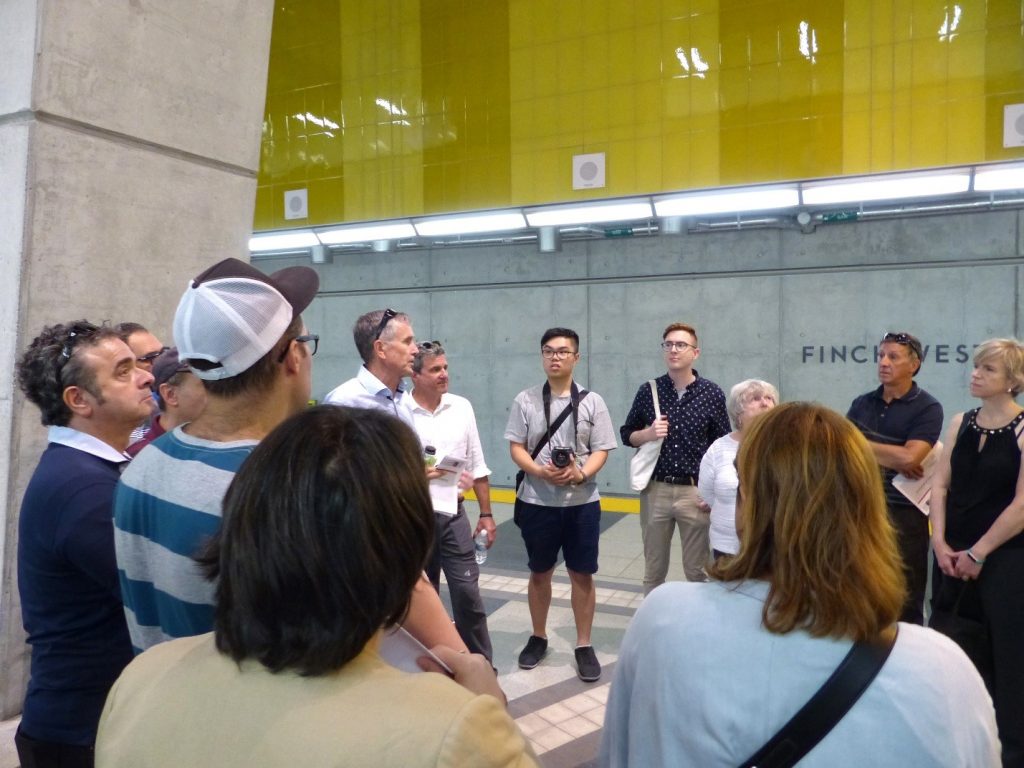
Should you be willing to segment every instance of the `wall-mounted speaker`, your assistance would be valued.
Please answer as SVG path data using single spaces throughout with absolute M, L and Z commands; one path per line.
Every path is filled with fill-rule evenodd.
M 1024 147 L 1024 104 L 1004 105 L 1003 148 L 1009 148 Z
M 284 218 L 287 220 L 300 219 L 304 219 L 308 217 L 308 191 L 304 187 L 303 189 L 289 190 L 284 192 Z
M 596 153 L 573 155 L 572 172 L 573 190 L 602 188 L 606 186 L 605 177 L 605 153 Z

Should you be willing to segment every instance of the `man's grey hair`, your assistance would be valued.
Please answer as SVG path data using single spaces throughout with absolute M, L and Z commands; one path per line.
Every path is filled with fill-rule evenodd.
M 409 323 L 409 317 L 404 313 L 396 312 L 381 331 L 380 336 L 376 336 L 378 326 L 386 311 L 382 309 L 369 312 L 362 315 L 358 318 L 353 328 L 353 339 L 358 352 L 363 362 L 368 364 L 373 352 L 373 345 L 377 338 L 388 342 L 394 338 L 394 323 L 399 322 Z
M 429 341 L 427 342 L 422 342 L 418 344 L 418 351 L 414 358 L 412 366 L 413 373 L 417 374 L 421 373 L 426 358 L 435 358 L 447 354 L 439 341 Z
M 754 396 L 766 394 L 772 397 L 775 403 L 779 404 L 779 393 L 775 386 L 763 380 L 749 379 L 741 382 L 732 387 L 727 398 L 727 411 L 734 428 L 738 430 L 742 428 L 741 420 L 743 408 Z

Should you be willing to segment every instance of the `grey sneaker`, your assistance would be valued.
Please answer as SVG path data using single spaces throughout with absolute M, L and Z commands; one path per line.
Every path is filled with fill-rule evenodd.
M 585 682 L 593 682 L 600 679 L 602 668 L 591 645 L 578 647 L 575 650 L 575 655 L 578 671 L 578 677 Z
M 533 669 L 538 665 L 547 652 L 548 643 L 546 639 L 533 635 L 531 635 L 525 647 L 518 657 L 518 666 L 523 669 Z

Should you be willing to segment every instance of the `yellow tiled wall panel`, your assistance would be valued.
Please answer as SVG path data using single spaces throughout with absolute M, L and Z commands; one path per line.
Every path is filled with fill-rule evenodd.
M 1003 105 L 1024 102 L 1024 0 L 844 0 L 279 0 L 275 13 L 255 227 L 267 229 L 791 179 L 906 169 L 1024 157 L 1024 150 L 1003 148 Z M 572 190 L 572 155 L 605 151 L 607 159 L 606 187 L 595 190 Z M 309 219 L 284 219 L 284 191 L 308 188 Z

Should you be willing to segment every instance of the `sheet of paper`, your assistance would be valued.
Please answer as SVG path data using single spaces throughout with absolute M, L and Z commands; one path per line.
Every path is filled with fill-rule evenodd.
M 444 455 L 438 457 L 434 468 L 444 472 L 443 476 L 430 480 L 429 489 L 434 510 L 442 514 L 453 515 L 457 513 L 459 492 L 458 483 L 462 473 L 468 464 L 467 458 L 450 455 Z
M 892 480 L 892 485 L 924 514 L 928 515 L 930 511 L 929 506 L 932 484 L 942 451 L 942 442 L 938 440 L 921 464 L 925 474 L 919 479 L 912 479 L 898 473 Z

